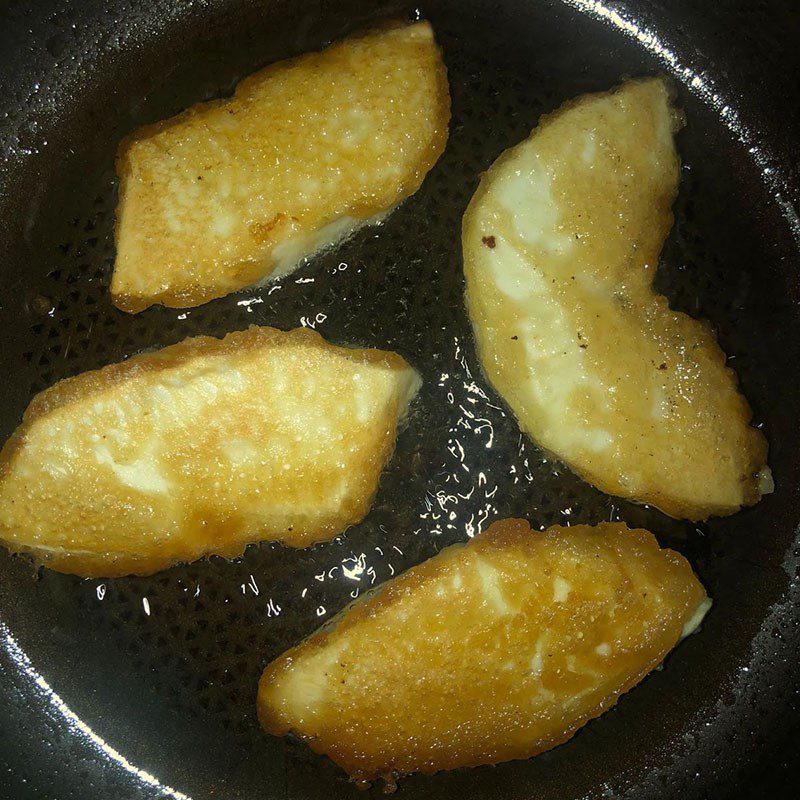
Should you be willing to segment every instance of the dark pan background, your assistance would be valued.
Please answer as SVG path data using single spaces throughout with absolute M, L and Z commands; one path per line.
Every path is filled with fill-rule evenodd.
M 372 18 L 413 12 L 412 7 L 350 0 L 62 1 L 0 3 L 0 439 L 12 432 L 32 394 L 60 379 L 196 333 L 219 334 L 254 323 L 288 328 L 311 323 L 330 340 L 397 349 L 422 371 L 425 383 L 369 517 L 338 540 L 301 552 L 268 544 L 253 546 L 234 564 L 215 559 L 142 578 L 90 581 L 35 570 L 29 562 L 0 553 L 0 797 L 138 800 L 166 796 L 170 786 L 197 800 L 209 798 L 350 798 L 360 796 L 336 768 L 299 745 L 262 736 L 254 716 L 255 683 L 265 663 L 327 620 L 356 594 L 505 515 L 527 516 L 535 525 L 613 518 L 644 526 L 687 555 L 716 601 L 700 635 L 689 638 L 660 670 L 569 743 L 534 760 L 400 781 L 400 796 L 410 798 L 795 797 L 800 638 L 797 528 L 800 511 L 798 368 L 798 228 L 790 229 L 791 203 L 797 208 L 800 89 L 800 18 L 794 2 L 676 0 L 618 2 L 612 7 L 670 48 L 686 71 L 676 75 L 689 124 L 678 140 L 684 166 L 676 219 L 657 279 L 674 306 L 712 321 L 770 442 L 777 493 L 733 518 L 694 527 L 604 496 L 547 460 L 527 442 L 479 373 L 463 305 L 458 223 L 481 170 L 530 131 L 538 116 L 580 92 L 606 89 L 625 76 L 677 70 L 654 53 L 655 38 L 636 38 L 577 8 L 591 2 L 434 0 L 421 9 L 433 22 L 450 71 L 453 113 L 449 147 L 420 190 L 379 229 L 369 230 L 272 287 L 224 298 L 187 313 L 156 308 L 134 317 L 114 310 L 106 293 L 113 259 L 114 151 L 120 138 L 134 128 L 231 89 L 237 79 L 268 62 L 318 47 Z M 712 80 L 720 98 L 704 92 Z

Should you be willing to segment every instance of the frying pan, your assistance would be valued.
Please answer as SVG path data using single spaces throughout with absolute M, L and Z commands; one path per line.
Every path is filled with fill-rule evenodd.
M 335 767 L 298 743 L 262 736 L 253 713 L 256 682 L 263 666 L 369 587 L 484 528 L 494 517 L 524 516 L 536 525 L 615 518 L 649 528 L 688 557 L 716 602 L 699 635 L 686 640 L 657 672 L 564 746 L 533 760 L 401 780 L 399 792 L 407 798 L 743 797 L 750 791 L 788 797 L 799 675 L 798 545 L 800 440 L 798 392 L 798 135 L 800 15 L 792 2 L 657 0 L 606 4 L 593 0 L 432 0 L 421 9 L 351 0 L 41 0 L 0 6 L 0 229 L 3 245 L 0 261 L 0 435 L 11 434 L 32 394 L 67 376 L 199 333 L 219 334 L 251 324 L 315 326 L 327 339 L 397 350 L 419 369 L 426 381 L 368 518 L 331 543 L 296 552 L 271 543 L 252 547 L 235 563 L 214 558 L 147 577 L 99 581 L 38 571 L 27 561 L 0 554 L 0 793 L 17 798 L 353 798 L 357 791 Z M 675 307 L 712 320 L 769 441 L 777 491 L 750 510 L 694 526 L 600 494 L 548 459 L 520 435 L 516 423 L 480 374 L 464 308 L 459 246 L 460 218 L 482 171 L 505 148 L 526 137 L 539 115 L 578 93 L 609 88 L 621 78 L 662 71 L 673 76 L 689 123 L 677 140 L 684 166 L 674 225 L 657 279 Z M 187 312 L 158 308 L 131 317 L 111 307 L 107 290 L 113 258 L 114 154 L 117 142 L 132 129 L 231 90 L 238 78 L 274 60 L 308 51 L 380 17 L 422 14 L 432 21 L 449 70 L 453 108 L 449 147 L 420 190 L 378 228 L 367 231 L 274 285 L 226 297 Z

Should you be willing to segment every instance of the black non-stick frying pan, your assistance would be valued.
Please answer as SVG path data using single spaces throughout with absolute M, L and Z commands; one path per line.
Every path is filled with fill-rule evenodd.
M 800 410 L 798 384 L 800 329 L 798 132 L 800 15 L 794 2 L 651 0 L 608 3 L 591 0 L 433 0 L 420 9 L 352 0 L 21 0 L 0 5 L 0 360 L 0 435 L 10 434 L 32 394 L 61 378 L 199 333 L 219 334 L 251 324 L 316 326 L 328 339 L 397 350 L 422 372 L 425 384 L 369 517 L 338 540 L 300 552 L 269 544 L 251 547 L 236 563 L 215 558 L 148 577 L 97 581 L 37 571 L 29 561 L 0 556 L 0 795 L 16 798 L 226 798 L 353 798 L 358 792 L 333 765 L 298 745 L 261 734 L 254 708 L 256 681 L 264 664 L 309 633 L 360 592 L 486 526 L 494 517 L 524 516 L 537 525 L 618 518 L 649 528 L 688 557 L 716 602 L 700 633 L 683 643 L 663 667 L 567 744 L 533 760 L 401 780 L 399 792 L 410 800 L 464 798 L 742 797 L 745 784 L 783 798 L 797 795 L 770 772 L 783 763 L 797 702 L 800 643 L 797 530 L 800 513 Z M 547 459 L 519 434 L 516 423 L 480 375 L 462 300 L 459 221 L 481 173 L 503 149 L 525 137 L 541 114 L 581 92 L 606 89 L 624 77 L 661 71 L 673 75 L 689 122 L 678 142 L 684 165 L 675 226 L 663 256 L 658 282 L 675 307 L 712 320 L 768 438 L 777 491 L 750 510 L 703 525 L 685 524 L 602 495 Z M 271 61 L 313 49 L 375 18 L 411 14 L 431 19 L 449 70 L 454 115 L 447 150 L 420 190 L 379 228 L 368 230 L 271 287 L 234 295 L 186 312 L 155 308 L 133 317 L 112 308 L 108 295 L 116 185 L 112 162 L 118 140 L 134 128 L 231 90 L 238 78 Z

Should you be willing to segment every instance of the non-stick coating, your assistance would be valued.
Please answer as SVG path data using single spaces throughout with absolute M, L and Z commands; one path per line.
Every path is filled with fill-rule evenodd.
M 689 557 L 716 603 L 700 635 L 688 639 L 658 672 L 568 744 L 534 760 L 401 781 L 406 798 L 528 798 L 724 796 L 786 726 L 798 684 L 797 526 L 798 518 L 798 228 L 792 229 L 797 131 L 797 16 L 790 3 L 633 2 L 615 5 L 621 17 L 591 0 L 431 3 L 421 11 L 432 20 L 449 69 L 454 113 L 448 149 L 421 189 L 379 229 L 369 230 L 272 287 L 235 295 L 185 313 L 157 308 L 132 317 L 112 308 L 107 291 L 113 257 L 114 153 L 117 141 L 133 128 L 230 90 L 238 78 L 271 61 L 318 47 L 369 19 L 412 10 L 363 2 L 83 2 L 8 3 L 0 27 L 0 135 L 5 160 L 0 173 L 0 359 L 0 435 L 10 434 L 33 393 L 69 375 L 198 333 L 218 334 L 254 323 L 287 328 L 309 323 L 330 339 L 398 350 L 421 371 L 426 381 L 369 517 L 338 540 L 303 552 L 261 544 L 235 563 L 214 559 L 147 577 L 92 582 L 34 570 L 30 563 L 0 554 L 0 763 L 10 796 L 66 799 L 159 797 L 175 790 L 193 798 L 351 798 L 357 793 L 336 768 L 297 745 L 262 736 L 254 715 L 254 691 L 262 665 L 325 621 L 354 595 L 475 532 L 495 517 L 523 515 L 536 524 L 617 518 L 648 527 Z M 660 71 L 674 74 L 689 125 L 678 141 L 684 164 L 675 227 L 665 251 L 658 282 L 676 307 L 712 320 L 770 441 L 777 491 L 752 510 L 701 526 L 685 525 L 602 495 L 550 462 L 527 441 L 480 374 L 463 306 L 459 240 L 460 217 L 482 171 L 505 148 L 526 136 L 539 115 L 578 93 L 607 88 L 624 77 Z

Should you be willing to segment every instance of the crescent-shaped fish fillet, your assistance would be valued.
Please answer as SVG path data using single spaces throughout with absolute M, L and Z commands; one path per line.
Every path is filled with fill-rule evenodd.
M 588 720 L 599 715 L 661 662 L 680 639 L 698 626 L 711 602 L 685 559 L 673 551 L 660 549 L 651 533 L 610 523 L 533 532 L 523 520 L 500 521 L 464 545 L 456 545 L 394 579 L 338 616 L 327 626 L 271 663 L 262 674 L 258 694 L 258 714 L 265 729 L 276 736 L 291 731 L 358 779 L 493 763 L 532 756 L 567 740 Z
M 248 543 L 273 539 L 298 548 L 332 538 L 365 516 L 375 495 L 381 470 L 393 451 L 397 426 L 421 381 L 415 371 L 396 353 L 335 347 L 307 328 L 290 331 L 254 327 L 219 338 L 198 337 L 57 383 L 33 399 L 18 429 L 0 453 L 0 539 L 13 551 L 25 551 L 55 570 L 90 576 L 146 574 L 209 554 L 239 556 Z
M 672 138 L 682 123 L 662 78 L 627 82 L 615 91 L 581 97 L 542 119 L 530 138 L 501 155 L 482 179 L 463 219 L 463 241 L 466 299 L 483 368 L 492 384 L 511 406 L 523 430 L 588 481 L 607 493 L 654 505 L 671 516 L 696 520 L 733 513 L 772 490 L 765 437 L 749 424 L 752 414 L 709 324 L 672 310 L 652 286 L 661 248 L 673 222 L 671 207 L 678 187 L 679 161 Z
M 174 307 L 195 306 L 295 268 L 306 257 L 341 240 L 365 223 L 375 221 L 417 190 L 445 147 L 450 110 L 446 71 L 428 22 L 389 26 L 341 40 L 322 51 L 277 63 L 243 80 L 231 98 L 199 104 L 172 119 L 142 128 L 121 144 L 117 161 L 120 186 L 116 233 L 117 254 L 111 288 L 114 303 L 123 310 L 136 313 L 156 303 Z

